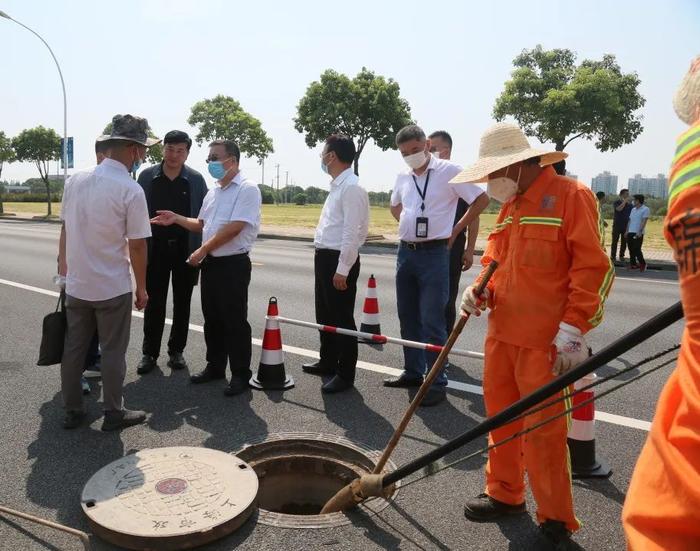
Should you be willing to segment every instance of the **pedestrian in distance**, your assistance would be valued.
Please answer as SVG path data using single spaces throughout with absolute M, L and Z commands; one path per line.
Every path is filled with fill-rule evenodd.
M 564 159 L 567 153 L 532 149 L 519 126 L 499 122 L 482 135 L 478 161 L 453 179 L 452 183 L 487 182 L 487 194 L 502 205 L 482 259 L 484 269 L 474 284 L 465 289 L 461 308 L 473 316 L 489 306 L 483 382 L 486 417 L 491 417 L 574 367 L 588 357 L 588 346 L 583 335 L 601 322 L 606 298 L 614 277 L 614 268 L 600 242 L 599 216 L 595 197 L 589 188 L 567 177 L 557 175 L 551 165 Z M 488 452 L 485 492 L 467 501 L 463 512 L 470 521 L 495 522 L 506 516 L 525 512 L 525 471 L 537 505 L 536 519 L 544 536 L 555 545 L 567 546 L 571 534 L 581 526 L 574 513 L 569 454 L 567 446 L 568 420 L 563 416 L 549 422 L 547 426 L 499 445 Z M 561 413 L 566 407 L 560 402 L 492 431 L 489 435 L 489 444 L 504 441 L 522 430 Z M 493 260 L 499 265 L 481 297 L 475 294 L 476 286 Z
M 445 313 L 449 292 L 449 253 L 461 227 L 469 226 L 488 204 L 488 198 L 480 187 L 470 184 L 452 186 L 448 182 L 461 171 L 461 167 L 449 161 L 439 159 L 430 153 L 431 142 L 419 126 L 410 125 L 401 129 L 396 135 L 396 144 L 409 169 L 397 176 L 391 198 L 391 213 L 399 223 L 400 243 L 397 258 L 396 283 L 397 305 L 402 338 L 442 346 L 446 342 Z M 418 387 L 422 384 L 426 371 L 433 365 L 438 356 L 436 352 L 404 347 L 404 370 L 400 376 L 386 379 L 383 386 L 394 388 Z M 446 395 L 447 375 L 444 368 L 422 400 L 421 406 L 433 406 L 444 400 Z M 470 205 L 459 226 L 453 224 L 459 197 Z
M 596 192 L 596 197 L 598 205 L 599 222 L 599 226 L 600 240 L 602 246 L 605 247 L 605 230 L 608 226 L 607 220 L 605 222 L 603 211 L 603 205 L 605 201 L 606 196 L 603 191 Z
M 248 389 L 251 376 L 252 335 L 248 319 L 248 292 L 251 276 L 251 263 L 249 255 L 259 230 L 261 202 L 261 194 L 257 185 L 240 170 L 240 149 L 232 140 L 216 140 L 210 144 L 207 161 L 209 174 L 216 179 L 216 186 L 207 193 L 197 217 L 187 217 L 170 210 L 159 210 L 150 223 L 167 227 L 176 224 L 191 232 L 202 234 L 202 244 L 188 256 L 187 263 L 195 267 L 201 265 L 201 299 L 206 347 L 206 368 L 191 376 L 191 383 L 200 384 L 225 378 L 227 363 L 231 371 L 231 379 L 224 392 L 227 396 L 239 395 Z
M 189 232 L 179 225 L 161 226 L 153 224 L 152 236 L 148 241 L 148 258 L 146 282 L 149 299 L 144 315 L 142 358 L 137 368 L 137 373 L 144 375 L 157 367 L 165 321 L 168 288 L 172 277 L 173 299 L 173 321 L 167 346 L 168 358 L 167 366 L 176 371 L 188 367 L 182 353 L 186 346 L 189 327 L 191 296 L 199 275 L 199 267 L 187 264 L 186 260 L 201 244 L 201 233 Z M 199 212 L 208 189 L 201 174 L 185 164 L 192 144 L 190 137 L 184 131 L 172 130 L 163 137 L 163 162 L 143 170 L 137 180 L 145 192 L 150 218 L 155 217 L 158 210 L 168 210 L 187 218 L 196 216 Z
M 321 156 L 321 170 L 332 178 L 329 194 L 326 198 L 315 233 L 314 242 L 315 249 L 314 266 L 316 323 L 356 330 L 354 311 L 360 265 L 359 249 L 364 242 L 367 235 L 369 220 L 369 205 L 367 192 L 359 184 L 359 180 L 352 167 L 356 153 L 355 145 L 350 137 L 340 134 L 334 134 L 327 137 Z M 337 393 L 353 387 L 358 353 L 357 338 L 321 331 L 320 336 L 320 358 L 318 362 L 303 365 L 303 370 L 308 373 L 332 377 L 322 387 L 323 393 Z
M 612 239 L 610 257 L 614 263 L 617 259 L 621 262 L 625 262 L 625 253 L 627 249 L 627 245 L 626 232 L 632 206 L 629 196 L 629 191 L 626 189 L 622 189 L 619 194 L 619 198 L 613 204 L 613 216 Z M 618 255 L 618 242 L 620 243 Z
M 630 251 L 630 261 L 629 270 L 638 269 L 643 273 L 646 269 L 646 264 L 642 250 L 646 226 L 650 215 L 650 209 L 644 204 L 645 200 L 645 196 L 637 193 L 634 197 L 634 206 L 631 210 L 626 233 L 627 244 Z
M 66 306 L 67 328 L 61 371 L 62 392 L 66 413 L 64 428 L 76 428 L 86 416 L 80 382 L 88 347 L 97 329 L 102 350 L 101 366 L 104 408 L 103 431 L 116 430 L 143 422 L 146 417 L 145 412 L 125 409 L 123 403 L 123 383 L 126 371 L 126 353 L 130 335 L 132 288 L 131 267 L 136 284 L 134 306 L 141 311 L 149 301 L 146 289 L 146 240 L 151 234 L 145 197 L 142 189 L 130 176 L 142 163 L 148 148 L 160 140 L 147 137 L 147 120 L 131 115 L 116 115 L 112 121 L 112 133 L 97 139 L 105 144 L 106 158 L 96 168 L 74 174 L 66 183 L 63 196 L 62 225 L 59 246 L 59 275 L 66 276 Z
M 473 264 L 476 241 L 479 231 L 479 216 L 475 217 L 468 226 L 463 226 L 465 214 L 470 206 L 459 196 L 454 219 L 453 233 L 456 232 L 450 252 L 449 263 L 449 289 L 448 298 L 445 310 L 446 332 L 449 336 L 455 324 L 456 318 L 456 302 L 462 272 L 469 270 Z M 430 152 L 439 159 L 450 161 L 451 157 L 453 142 L 449 133 L 440 129 L 428 135 L 431 144 Z

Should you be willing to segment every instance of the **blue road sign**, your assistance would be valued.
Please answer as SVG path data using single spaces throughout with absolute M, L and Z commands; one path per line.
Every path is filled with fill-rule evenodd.
M 67 148 L 66 155 L 68 164 L 68 168 L 74 168 L 74 148 L 73 137 L 68 137 Z M 61 168 L 63 168 L 63 142 L 63 138 L 61 138 Z

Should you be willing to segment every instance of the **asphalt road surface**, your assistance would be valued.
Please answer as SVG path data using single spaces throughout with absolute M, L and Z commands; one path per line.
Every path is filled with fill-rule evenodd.
M 299 431 L 341 435 L 377 450 L 383 449 L 408 404 L 407 391 L 383 389 L 381 379 L 402 365 L 402 349 L 387 344 L 382 352 L 361 345 L 356 390 L 328 398 L 320 393 L 320 379 L 302 373 L 299 365 L 318 354 L 318 334 L 313 330 L 283 325 L 286 370 L 296 379 L 296 387 L 283 393 L 254 392 L 233 398 L 223 396 L 223 381 L 192 387 L 187 372 L 170 372 L 161 356 L 162 369 L 140 378 L 134 370 L 140 357 L 143 318 L 133 317 L 125 392 L 126 406 L 149 411 L 148 423 L 119 433 L 100 432 L 100 380 L 93 381 L 92 395 L 88 399 L 89 425 L 74 431 L 63 431 L 58 366 L 36 367 L 41 318 L 55 307 L 51 278 L 55 271 L 58 225 L 0 220 L 0 408 L 0 504 L 88 531 L 80 505 L 80 492 L 87 479 L 102 466 L 135 450 L 174 445 L 204 446 L 229 452 L 271 433 Z M 467 523 L 462 514 L 463 500 L 483 491 L 483 454 L 401 490 L 392 505 L 377 515 L 354 514 L 352 525 L 314 531 L 273 528 L 256 523 L 254 518 L 236 532 L 204 549 L 287 550 L 393 549 L 518 550 L 543 548 L 533 518 L 535 503 L 528 496 L 529 513 L 494 524 Z M 660 390 L 672 367 L 666 367 L 597 401 L 597 452 L 615 471 L 609 480 L 574 482 L 575 507 L 584 527 L 574 538 L 583 550 L 609 550 L 625 548 L 619 515 L 634 465 L 647 433 Z M 268 297 L 278 296 L 281 316 L 314 321 L 312 250 L 311 243 L 260 239 L 251 255 L 254 263 L 248 314 L 254 335 L 253 368 L 257 367 Z M 400 466 L 482 421 L 481 361 L 454 357 L 449 376 L 454 385 L 445 404 L 417 412 L 392 458 Z M 630 275 L 621 270 L 611 292 L 603 324 L 589 336 L 590 344 L 597 350 L 679 299 L 675 273 L 663 272 Z M 399 337 L 394 288 L 395 254 L 389 249 L 364 250 L 357 304 L 358 324 L 368 275 L 376 275 L 383 333 Z M 75 538 L 15 518 L 0 516 L 0 550 L 82 549 Z M 599 375 L 610 375 L 678 342 L 683 326 L 679 323 L 599 370 Z M 198 288 L 194 294 L 189 342 L 185 354 L 192 371 L 203 368 L 205 351 Z M 486 320 L 471 319 L 456 346 L 482 352 Z M 644 370 L 648 366 L 618 376 L 600 388 L 623 382 Z M 451 456 L 459 458 L 484 446 L 482 438 Z M 93 536 L 92 549 L 105 550 L 116 548 Z M 476 267 L 463 276 L 463 287 L 476 275 Z

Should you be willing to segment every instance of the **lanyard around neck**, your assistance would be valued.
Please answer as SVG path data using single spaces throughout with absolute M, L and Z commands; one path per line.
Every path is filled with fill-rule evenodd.
M 426 173 L 426 178 L 424 186 L 422 192 L 418 184 L 417 180 L 414 174 L 411 175 L 416 189 L 421 199 L 421 212 L 424 212 L 425 208 L 425 198 L 427 194 L 427 190 L 429 182 L 430 175 L 431 169 L 428 169 Z

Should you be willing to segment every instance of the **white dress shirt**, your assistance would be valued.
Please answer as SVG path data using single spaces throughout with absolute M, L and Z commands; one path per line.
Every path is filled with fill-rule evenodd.
M 340 255 L 336 271 L 340 275 L 347 276 L 357 259 L 360 246 L 364 243 L 367 235 L 369 219 L 369 205 L 367 191 L 359 185 L 359 178 L 354 173 L 351 167 L 339 174 L 331 183 L 330 192 L 325 201 L 316 230 L 314 242 L 316 248 L 325 249 L 340 250 Z
M 646 205 L 642 204 L 641 206 L 633 208 L 630 213 L 628 232 L 637 234 L 644 235 L 645 231 L 642 228 L 642 224 L 644 219 L 648 219 L 650 215 L 650 209 Z
M 61 217 L 65 224 L 66 240 L 66 258 L 68 269 L 66 280 L 66 294 L 87 301 L 101 301 L 132 292 L 128 240 L 151 237 L 151 232 L 147 205 L 143 189 L 129 174 L 124 164 L 107 158 L 101 164 L 92 169 L 75 174 L 67 180 L 64 190 Z
M 458 199 L 462 198 L 470 205 L 485 191 L 473 184 L 449 184 L 450 180 L 462 170 L 460 166 L 447 160 L 443 160 L 431 155 L 427 169 L 421 176 L 416 176 L 413 170 L 400 173 L 397 177 L 391 196 L 391 206 L 402 205 L 399 223 L 399 236 L 401 240 L 412 242 L 441 239 L 448 239 L 452 232 Z M 416 238 L 416 221 L 417 217 L 428 217 L 428 238 Z M 416 188 L 416 183 L 422 193 L 429 174 L 429 178 L 424 201 Z M 425 209 L 421 210 L 421 203 L 424 203 Z
M 224 226 L 231 222 L 237 221 L 245 223 L 243 229 L 232 239 L 210 252 L 209 255 L 216 257 L 233 255 L 246 253 L 250 251 L 258 233 L 260 224 L 261 194 L 257 184 L 239 172 L 228 185 L 223 188 L 217 183 L 215 188 L 209 190 L 204 199 L 198 218 L 203 221 L 202 239 L 204 243 L 211 238 Z

